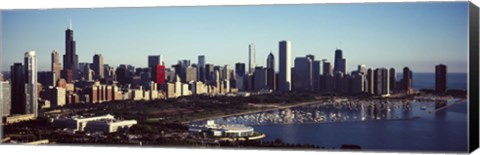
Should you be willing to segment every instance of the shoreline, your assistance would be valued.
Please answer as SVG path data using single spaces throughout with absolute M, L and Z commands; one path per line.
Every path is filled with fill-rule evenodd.
M 344 123 L 366 123 L 375 122 L 392 121 L 397 121 L 412 120 L 419 119 L 422 117 L 418 116 L 413 116 L 415 117 L 401 118 L 384 119 L 372 120 L 364 120 L 366 121 L 358 120 L 343 121 L 327 122 L 317 122 L 299 123 L 286 123 L 268 124 L 254 124 L 256 125 L 249 124 L 249 126 L 260 126 L 277 125 L 298 125 L 315 124 L 319 124 L 317 125 L 323 124 L 327 124 Z
M 263 109 L 251 110 L 231 114 L 227 114 L 212 116 L 201 118 L 191 120 L 187 121 L 181 122 L 183 124 L 187 124 L 193 122 L 206 120 L 220 118 L 230 117 L 243 115 L 257 113 L 262 112 L 266 112 L 271 111 L 284 109 L 298 107 L 314 104 L 319 104 L 326 105 L 333 104 L 333 105 L 337 102 L 325 102 L 324 100 L 318 99 L 314 101 L 312 101 L 296 103 L 288 105 L 280 105 L 275 107 L 271 107 Z M 439 111 L 447 108 L 450 106 L 466 101 L 466 99 L 460 99 L 460 100 L 452 104 L 430 111 L 430 113 L 438 112 Z M 396 120 L 407 119 L 412 119 L 410 118 L 402 118 L 398 119 L 394 119 Z M 378 121 L 376 120 L 368 120 L 371 121 Z M 328 123 L 333 123 L 331 122 L 325 122 Z M 362 122 L 364 121 L 360 121 L 358 122 Z
M 462 103 L 462 102 L 466 102 L 468 100 L 466 99 L 461 99 L 449 105 L 446 105 L 442 107 L 436 109 L 432 111 L 429 112 L 432 113 L 433 113 L 441 111 L 446 109 L 451 106 Z
M 317 100 L 316 101 L 304 102 L 294 104 L 290 105 L 286 105 L 277 107 L 263 109 L 253 110 L 246 111 L 232 114 L 227 114 L 215 116 L 213 116 L 202 118 L 192 120 L 188 121 L 180 122 L 183 124 L 187 124 L 192 122 L 205 120 L 217 118 L 231 117 L 234 116 L 242 115 L 255 113 L 262 112 L 270 111 L 283 109 L 295 107 L 308 105 L 313 104 L 320 103 L 323 101 Z

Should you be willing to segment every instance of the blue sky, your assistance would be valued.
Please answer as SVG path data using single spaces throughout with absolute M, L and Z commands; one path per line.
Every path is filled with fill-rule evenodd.
M 116 67 L 120 64 L 131 64 L 137 67 L 146 67 L 148 55 L 163 55 L 165 63 L 170 66 L 181 59 L 189 59 L 196 64 L 198 55 L 205 55 L 207 63 L 222 65 L 228 64 L 233 65 L 237 62 L 248 63 L 248 44 L 255 43 L 256 49 L 257 65 L 265 66 L 267 55 L 272 51 L 278 64 L 278 41 L 289 39 L 292 43 L 292 65 L 295 57 L 302 57 L 308 54 L 314 54 L 317 59 L 328 59 L 333 62 L 334 52 L 337 47 L 343 50 L 350 71 L 360 64 L 365 64 L 369 67 L 395 67 L 398 71 L 406 65 L 416 72 L 434 72 L 435 65 L 442 63 L 449 67 L 449 72 L 467 72 L 468 18 L 468 2 L 442 2 L 440 3 L 375 3 L 351 4 L 282 5 L 240 6 L 182 7 L 122 8 L 94 9 L 17 10 L 2 11 L 3 51 L 1 60 L 2 70 L 7 71 L 14 62 L 23 62 L 23 52 L 30 50 L 37 50 L 39 70 L 50 70 L 50 54 L 55 48 L 63 55 L 65 51 L 65 31 L 70 20 L 72 20 L 79 62 L 92 62 L 93 54 L 100 53 L 104 56 L 104 62 Z

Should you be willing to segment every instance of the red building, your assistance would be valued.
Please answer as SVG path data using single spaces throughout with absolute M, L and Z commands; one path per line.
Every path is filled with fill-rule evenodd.
M 160 84 L 164 84 L 165 82 L 165 66 L 163 65 L 155 65 L 157 66 L 153 69 L 153 73 L 152 75 L 153 79 L 152 79 L 155 83 Z

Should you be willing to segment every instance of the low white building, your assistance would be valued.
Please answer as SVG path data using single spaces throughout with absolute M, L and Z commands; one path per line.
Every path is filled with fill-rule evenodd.
M 137 120 L 118 120 L 114 118 L 114 116 L 107 114 L 108 115 L 91 117 L 86 118 L 79 116 L 75 116 L 67 118 L 58 118 L 54 119 L 51 121 L 53 125 L 54 126 L 58 128 L 70 129 L 74 131 L 84 131 L 97 132 L 110 133 L 120 131 L 124 131 L 132 126 L 137 124 Z
M 119 131 L 126 131 L 132 126 L 137 124 L 137 121 L 135 120 L 122 120 L 108 119 L 104 119 L 106 120 L 102 120 L 92 121 L 87 123 L 85 129 L 84 128 L 85 131 L 96 132 L 111 133 Z
M 237 124 L 215 124 L 213 120 L 208 120 L 206 124 L 202 125 L 190 125 L 189 130 L 191 132 L 208 132 L 212 134 L 213 136 L 218 137 L 246 137 L 254 135 L 254 131 L 253 127 Z

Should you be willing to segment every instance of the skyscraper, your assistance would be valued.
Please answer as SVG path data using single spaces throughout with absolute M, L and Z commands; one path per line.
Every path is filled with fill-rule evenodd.
M 185 83 L 197 81 L 197 76 L 195 75 L 197 75 L 196 71 L 197 71 L 196 67 L 187 67 L 185 71 L 186 72 L 185 75 Z
M 236 87 L 240 90 L 238 91 L 243 91 L 246 89 L 244 88 L 245 82 L 245 64 L 243 63 L 236 63 L 235 66 L 235 71 L 236 81 L 236 85 L 235 83 Z
M 308 57 L 298 57 L 296 58 L 295 59 L 295 64 L 294 72 L 293 77 L 294 75 L 293 84 L 293 90 L 296 91 L 308 91 L 312 90 L 312 85 L 313 87 L 312 80 L 312 62 L 310 58 Z
M 268 89 L 275 90 L 276 90 L 276 86 L 275 69 L 275 63 L 274 56 L 270 51 L 270 53 L 267 58 L 267 68 L 266 66 L 267 74 L 267 85 Z
M 390 93 L 390 79 L 389 75 L 390 77 L 389 70 L 387 68 L 383 68 L 381 69 L 382 73 L 381 72 L 382 76 L 382 89 L 383 95 L 389 95 Z
M 158 73 L 159 75 L 161 71 L 159 71 L 158 65 L 160 65 L 164 66 L 163 61 L 163 59 L 162 55 L 149 55 L 148 58 L 148 68 L 150 69 L 151 79 L 153 81 L 157 83 L 157 84 L 161 84 L 157 82 L 162 79 L 158 79 Z M 165 71 L 165 69 L 162 70 Z M 166 77 L 162 78 L 165 79 L 165 78 Z M 162 67 L 164 68 L 166 67 Z
M 404 91 L 408 94 L 411 94 L 412 92 L 412 87 L 413 81 L 412 76 L 412 72 L 408 67 L 404 67 L 403 72 L 403 78 L 401 82 L 402 86 L 401 86 Z
M 65 46 L 66 52 L 64 56 L 63 57 L 63 73 L 62 77 L 66 79 L 67 79 L 68 82 L 72 82 L 74 80 L 78 79 L 78 56 L 76 53 L 76 42 L 74 41 L 73 32 L 71 25 L 70 25 L 66 31 L 66 37 Z
M 38 82 L 42 84 L 45 88 L 48 88 L 50 86 L 55 86 L 56 84 L 55 77 L 55 73 L 50 71 L 40 71 L 42 72 L 38 72 L 37 77 L 38 75 Z
M 149 55 L 148 58 L 148 67 L 153 68 L 157 66 L 158 65 L 163 65 L 163 59 L 162 55 Z
M 205 65 L 205 56 L 203 55 L 199 55 L 198 58 L 198 66 L 200 67 L 204 67 Z
M 35 51 L 29 51 L 25 53 L 24 62 L 25 70 L 25 75 L 26 81 L 25 79 L 26 84 L 25 88 L 26 98 L 26 113 L 29 114 L 34 114 L 34 118 L 38 116 L 38 104 L 37 79 L 37 59 Z
M 213 64 L 206 64 L 205 67 L 205 81 L 203 82 L 208 83 L 206 82 L 211 81 L 213 80 L 213 76 L 214 66 Z
M 2 112 L 3 116 L 6 116 L 10 115 L 12 103 L 11 100 L 11 85 L 9 81 L 0 81 L 0 108 L 2 108 L 1 112 Z M 2 116 L 1 114 L 0 117 Z
M 254 88 L 253 86 L 254 91 L 259 91 L 263 89 L 267 88 L 267 73 L 265 68 L 260 66 L 256 67 L 255 66 L 254 78 L 254 83 L 253 81 Z
M 367 74 L 367 70 L 366 65 L 362 64 L 360 65 L 358 65 L 358 70 L 357 70 L 360 74 L 365 75 Z
M 447 90 L 447 66 L 443 64 L 438 64 L 440 65 L 436 65 L 435 70 L 435 91 L 438 93 L 445 93 Z
M 376 95 L 389 95 L 390 91 L 390 86 L 389 79 L 390 81 L 389 75 L 390 77 L 389 70 L 386 68 L 378 68 L 374 70 L 374 90 Z
M 103 56 L 100 54 L 95 54 L 93 58 L 93 69 L 95 73 L 95 79 L 100 80 L 98 79 L 102 79 L 106 76 L 104 76 L 104 71 Z
M 281 91 L 290 91 L 291 89 L 291 61 L 290 63 L 291 55 L 291 42 L 289 41 L 284 40 L 279 42 L 279 88 L 277 88 Z
M 14 63 L 14 64 L 11 68 L 11 114 L 26 114 L 26 103 L 25 84 L 25 73 L 23 65 L 20 63 Z
M 57 50 L 53 50 L 51 56 L 51 71 L 54 72 L 55 76 L 55 83 L 59 78 L 60 80 L 61 72 L 61 64 L 59 58 L 59 54 Z
M 250 45 L 249 43 L 249 73 L 253 73 L 256 66 L 255 61 L 255 46 L 252 42 Z
M 228 65 L 225 65 L 223 69 L 222 74 L 223 79 L 221 80 L 230 80 L 231 76 L 230 78 L 230 74 L 231 70 L 230 65 L 226 64 Z
M 165 66 L 158 64 L 152 69 L 153 73 L 151 76 L 153 79 L 151 80 L 158 84 L 165 84 Z
M 389 78 L 390 78 L 389 83 L 390 87 L 390 90 L 395 90 L 397 89 L 396 82 L 396 72 L 395 68 L 390 68 L 389 74 L 390 74 Z
M 312 81 L 313 86 L 313 90 L 316 91 L 320 91 L 320 69 L 321 61 L 312 59 L 312 77 L 313 83 Z
M 323 59 L 322 62 L 323 60 L 323 75 L 328 75 L 333 76 L 333 68 L 331 64 L 327 59 Z
M 343 58 L 343 51 L 340 49 L 336 49 L 335 51 L 334 68 L 334 72 L 340 71 L 341 72 L 344 74 L 346 74 L 346 59 Z
M 374 89 L 375 95 L 381 95 L 383 93 L 382 90 L 383 86 L 381 85 L 383 84 L 382 81 L 382 72 L 380 68 L 378 68 L 374 70 Z
M 205 69 L 205 56 L 203 55 L 199 55 L 198 58 L 197 74 L 197 79 L 200 81 L 204 82 L 206 80 Z
M 367 71 L 366 75 L 367 79 L 366 78 L 367 84 L 366 89 L 367 87 L 367 93 L 372 95 L 375 94 L 375 90 L 374 85 L 375 87 L 375 80 L 374 82 L 375 78 L 374 69 L 370 68 Z

